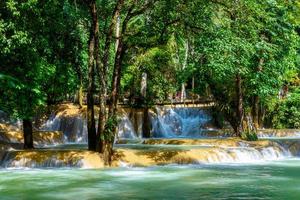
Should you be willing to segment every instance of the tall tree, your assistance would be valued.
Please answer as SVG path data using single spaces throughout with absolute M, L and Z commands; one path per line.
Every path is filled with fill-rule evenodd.
M 89 45 L 88 50 L 89 54 L 88 63 L 88 80 L 87 103 L 87 117 L 88 139 L 88 149 L 94 151 L 96 150 L 96 136 L 95 117 L 94 104 L 95 82 L 95 71 L 96 65 L 99 65 L 98 59 L 96 59 L 99 55 L 99 26 L 97 8 L 96 1 L 94 0 L 88 0 L 87 3 L 89 10 L 91 19 L 91 23 L 89 41 Z

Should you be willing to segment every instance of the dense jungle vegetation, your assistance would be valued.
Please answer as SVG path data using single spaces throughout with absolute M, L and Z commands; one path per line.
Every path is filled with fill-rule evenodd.
M 47 106 L 70 100 L 75 101 L 81 106 L 86 103 L 87 109 L 89 149 L 111 155 L 115 134 L 117 118 L 116 114 L 119 101 L 137 107 L 147 108 L 157 103 L 203 99 L 209 99 L 215 101 L 217 114 L 230 123 L 236 136 L 249 137 L 256 130 L 262 127 L 289 128 L 300 128 L 300 51 L 299 47 L 300 23 L 300 0 L 292 0 L 131 0 L 5 0 L 0 2 L 0 109 L 14 117 L 23 120 L 25 143 L 25 148 L 33 148 L 32 135 L 32 120 L 37 111 Z M 94 106 L 100 106 L 99 116 L 95 116 Z M 95 124 L 98 119 L 99 125 L 97 131 Z

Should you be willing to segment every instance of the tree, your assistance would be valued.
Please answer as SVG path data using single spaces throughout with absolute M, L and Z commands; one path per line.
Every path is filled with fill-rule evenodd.
M 262 3 L 258 1 L 240 1 L 212 1 L 216 8 L 211 17 L 211 26 L 205 29 L 197 38 L 198 52 L 201 56 L 201 69 L 205 74 L 207 83 L 209 84 L 212 93 L 219 104 L 220 110 L 222 110 L 234 129 L 237 135 L 242 136 L 242 132 L 255 131 L 251 125 L 253 121 L 249 115 L 249 108 L 255 107 L 254 117 L 257 124 L 257 99 L 260 98 L 266 101 L 270 96 L 274 96 L 279 89 L 282 82 L 280 77 L 289 69 L 293 67 L 295 51 L 295 34 L 292 28 L 286 20 L 285 11 L 286 7 L 282 7 L 278 2 L 269 3 L 271 2 Z
M 77 23 L 79 18 L 69 1 L 48 1 L 47 3 L 36 1 L 10 1 L 0 2 L 0 30 L 1 34 L 0 39 L 1 53 L 0 57 L 1 77 L 1 90 L 0 109 L 5 111 L 14 117 L 23 120 L 24 140 L 24 148 L 33 148 L 32 133 L 33 128 L 32 119 L 35 116 L 36 112 L 47 104 L 52 104 L 67 99 L 67 95 L 73 92 L 76 87 L 78 80 L 73 70 L 73 64 L 84 67 L 83 56 L 85 52 L 78 50 L 84 43 L 84 34 Z M 75 45 L 72 44 L 76 40 Z

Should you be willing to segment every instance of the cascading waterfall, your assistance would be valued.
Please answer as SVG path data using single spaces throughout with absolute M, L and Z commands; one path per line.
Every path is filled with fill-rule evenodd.
M 207 128 L 206 126 L 210 124 L 212 118 L 209 114 L 208 111 L 200 108 L 166 108 L 157 106 L 155 109 L 156 112 L 151 116 L 152 132 L 153 136 L 156 137 L 200 137 L 203 130 Z
M 289 149 L 286 149 L 281 146 L 274 146 L 276 147 L 254 148 L 245 147 L 231 148 L 219 148 L 210 150 L 208 154 L 206 156 L 206 160 L 199 160 L 200 163 L 206 163 L 210 164 L 221 163 L 254 163 L 264 161 L 269 161 L 278 160 L 293 156 Z
M 119 159 L 119 163 L 128 163 L 128 165 L 143 165 L 144 163 L 159 164 L 170 164 L 179 163 L 188 164 L 203 163 L 207 164 L 234 163 L 253 163 L 263 161 L 285 159 L 291 157 L 298 157 L 300 150 L 300 141 L 296 138 L 280 140 L 270 140 L 264 143 L 250 143 L 226 139 L 217 139 L 213 142 L 209 142 L 202 139 L 198 140 L 200 145 L 197 144 L 197 139 L 206 136 L 206 131 L 213 127 L 212 118 L 208 109 L 193 107 L 172 108 L 163 106 L 158 106 L 153 109 L 149 109 L 149 117 L 151 124 L 151 135 L 156 138 L 174 138 L 169 140 L 179 140 L 172 143 L 157 143 L 161 145 L 157 145 L 149 143 L 136 144 L 143 146 L 137 149 L 132 146 L 124 150 L 121 145 L 116 145 L 116 151 L 123 150 L 125 151 L 119 154 L 125 157 Z M 102 159 L 97 153 L 93 153 L 77 149 L 56 149 L 51 147 L 51 149 L 29 151 L 5 150 L 0 153 L 1 167 L 10 168 L 20 168 L 24 167 L 33 168 L 56 167 L 68 167 L 91 168 L 102 167 L 103 163 Z M 51 131 L 63 131 L 65 138 L 64 143 L 87 143 L 87 127 L 86 120 L 75 108 L 73 114 L 61 112 L 57 114 L 52 114 L 48 121 L 42 126 L 42 130 Z M 124 108 L 119 110 L 118 139 L 142 139 L 142 133 L 144 110 L 140 109 L 134 109 Z M 264 130 L 258 135 L 261 137 L 299 137 L 299 130 L 286 130 L 282 131 L 270 130 Z M 179 141 L 190 141 L 190 144 L 184 145 Z M 175 138 L 194 138 L 192 139 L 173 139 Z M 144 141 L 156 140 L 155 139 L 145 140 Z M 158 139 L 159 142 L 164 140 Z M 207 142 L 211 145 L 204 144 Z
M 289 146 L 278 143 L 270 143 L 263 147 L 246 147 L 242 145 L 237 147 L 194 147 L 187 150 L 170 148 L 166 146 L 154 149 L 152 148 L 150 152 L 152 156 L 149 156 L 149 150 L 145 145 L 145 149 L 141 149 L 137 151 L 133 149 L 121 150 L 121 155 L 118 161 L 118 166 L 132 166 L 139 165 L 137 166 L 149 165 L 148 162 L 152 165 L 161 164 L 228 164 L 241 164 L 280 160 L 297 156 L 297 152 L 299 152 L 300 146 L 298 142 L 297 151 L 291 152 Z M 104 166 L 103 162 L 100 156 L 96 153 L 86 151 L 74 150 L 45 150 L 41 151 L 8 151 L 0 157 L 1 162 L 0 167 L 11 168 L 42 168 L 65 167 L 88 168 L 99 168 Z
M 73 116 L 61 116 L 53 114 L 51 116 L 42 127 L 42 130 L 49 131 L 60 131 L 64 132 L 65 142 L 70 143 L 87 143 L 87 127 L 86 120 L 83 119 L 81 115 Z
M 210 115 L 208 110 L 199 108 L 167 108 L 156 106 L 149 114 L 152 128 L 151 133 L 153 137 L 201 137 L 203 130 L 207 130 L 207 126 L 211 125 L 212 118 Z M 65 141 L 71 143 L 87 143 L 87 127 L 86 121 L 80 114 L 73 116 L 65 116 L 52 114 L 48 121 L 42 126 L 42 130 L 53 131 L 62 131 L 65 136 Z M 136 139 L 142 137 L 143 115 L 143 111 L 121 109 L 119 115 L 118 138 L 123 139 Z
M 118 138 L 135 139 L 138 137 L 138 134 L 134 127 L 134 126 L 128 114 L 129 113 L 123 112 L 120 118 L 120 120 L 118 126 Z
M 52 114 L 50 118 L 44 124 L 41 129 L 47 131 L 62 131 L 64 134 L 66 143 L 87 143 L 87 124 L 86 119 L 84 119 L 81 115 L 71 116 L 64 116 Z M 122 112 L 119 119 L 120 119 L 118 127 L 118 138 L 123 139 L 123 138 L 130 139 L 134 139 L 138 137 L 138 135 L 141 136 L 141 133 L 139 133 L 135 129 L 132 121 L 129 117 L 129 114 L 125 112 Z M 141 127 L 138 127 L 138 130 L 141 130 Z M 96 126 L 97 128 L 97 123 Z

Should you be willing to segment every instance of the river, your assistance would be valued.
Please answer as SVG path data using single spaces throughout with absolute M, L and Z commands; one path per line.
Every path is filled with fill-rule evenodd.
M 196 165 L 178 165 L 158 166 L 143 168 L 120 168 L 93 170 L 63 168 L 59 169 L 55 168 L 45 169 L 4 169 L 0 170 L 0 199 L 78 199 L 82 200 L 89 199 L 279 199 L 299 199 L 300 193 L 300 175 L 299 171 L 300 159 L 286 159 L 281 161 L 263 162 L 258 164 Z

